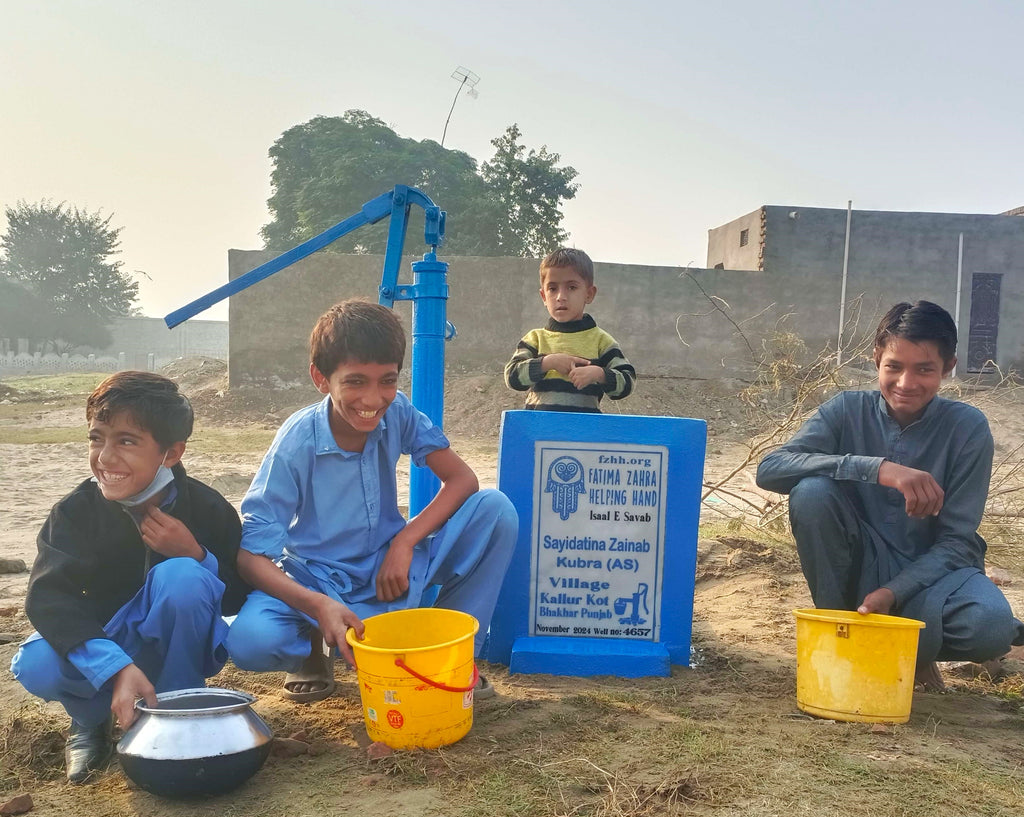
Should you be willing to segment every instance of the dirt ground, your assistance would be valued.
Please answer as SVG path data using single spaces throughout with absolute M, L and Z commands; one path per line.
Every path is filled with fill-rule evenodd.
M 30 793 L 36 815 L 283 815 L 309 817 L 331 814 L 472 817 L 503 815 L 821 815 L 1018 815 L 1024 799 L 1024 684 L 1016 658 L 1006 662 L 1007 678 L 970 677 L 970 667 L 945 666 L 946 693 L 915 692 L 911 721 L 902 725 L 849 724 L 811 718 L 796 708 L 794 609 L 811 605 L 792 546 L 785 538 L 762 536 L 729 516 L 729 495 L 764 504 L 747 468 L 731 480 L 721 505 L 707 504 L 699 547 L 694 626 L 695 666 L 674 668 L 669 678 L 627 679 L 510 675 L 503 666 L 483 664 L 500 697 L 476 704 L 474 728 L 463 741 L 440 750 L 396 753 L 378 760 L 369 758 L 355 674 L 337 665 L 338 689 L 330 699 L 302 707 L 278 697 L 282 676 L 242 673 L 229 666 L 211 684 L 248 690 L 259 698 L 255 708 L 281 737 L 303 732 L 312 751 L 293 757 L 274 754 L 256 776 L 237 790 L 217 798 L 183 803 L 158 799 L 129 785 L 115 763 L 94 785 L 74 787 L 64 782 L 62 754 L 67 720 L 61 708 L 31 699 L 5 670 L 0 675 L 0 804 L 20 792 Z M 30 377 L 0 383 L 0 559 L 33 560 L 36 533 L 51 505 L 87 475 L 83 400 L 100 375 Z M 291 410 L 316 398 L 314 392 L 227 392 L 223 363 L 187 359 L 168 368 L 194 401 L 200 422 L 184 459 L 191 474 L 213 485 L 237 505 L 277 425 Z M 701 417 L 710 422 L 706 480 L 726 474 L 746 456 L 749 418 L 736 396 L 742 383 L 669 379 L 641 380 L 635 395 L 606 409 L 625 413 Z M 446 396 L 446 425 L 454 447 L 475 467 L 484 486 L 495 485 L 497 433 L 501 410 L 520 407 L 520 396 L 506 392 L 496 372 L 450 376 Z M 0 574 L 0 665 L 5 668 L 30 627 L 23 612 L 27 572 Z M 1016 611 L 1024 611 L 1024 583 L 1016 541 L 998 534 L 989 556 Z M 1012 458 L 1024 436 L 1024 413 L 1014 404 L 986 405 L 1002 457 Z

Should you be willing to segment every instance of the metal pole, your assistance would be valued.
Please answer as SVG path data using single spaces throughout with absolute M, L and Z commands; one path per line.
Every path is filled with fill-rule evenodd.
M 845 308 L 851 228 L 852 206 L 852 200 L 848 200 L 845 243 L 842 273 L 842 280 L 837 341 L 837 349 L 836 364 L 838 369 L 842 364 L 842 345 L 845 316 Z
M 446 312 L 448 293 L 447 275 L 448 263 L 437 260 L 435 253 L 426 253 L 423 260 L 413 263 L 414 285 L 412 332 L 412 401 L 414 406 L 427 415 L 436 426 L 443 427 Z M 440 487 L 439 481 L 429 468 L 413 466 L 410 472 L 410 517 L 415 516 L 429 503 Z
M 447 128 L 456 103 L 459 96 L 469 77 L 468 75 L 463 77 L 454 97 L 444 126 L 441 144 L 443 148 L 446 136 Z
M 962 280 L 962 265 L 964 241 L 964 236 L 962 232 L 959 235 L 956 290 L 955 299 L 955 313 L 954 317 L 955 325 L 957 330 L 958 344 L 959 346 L 959 334 Z M 956 367 L 954 366 L 951 372 L 951 377 L 956 378 Z

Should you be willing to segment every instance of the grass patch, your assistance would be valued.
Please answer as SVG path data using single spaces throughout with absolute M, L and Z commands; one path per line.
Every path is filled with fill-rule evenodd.
M 955 686 L 958 691 L 974 695 L 985 696 L 994 696 L 1013 704 L 1020 706 L 1024 701 L 1024 676 L 1014 673 L 1002 678 L 994 679 L 990 678 L 986 672 L 976 677 L 958 679 Z
M 858 757 L 831 748 L 817 756 L 815 766 L 832 791 L 848 791 L 851 798 L 857 792 L 864 806 L 874 803 L 875 813 L 881 815 L 932 815 L 936 814 L 1007 815 L 1022 801 L 1022 785 L 1012 773 L 1000 773 L 973 762 L 956 762 L 939 765 L 933 760 L 924 766 L 914 758 L 875 752 Z M 893 791 L 903 790 L 899 809 L 892 801 Z M 950 805 L 957 802 L 964 803 L 964 811 L 949 811 Z
M 506 760 L 465 755 L 452 759 L 456 779 L 446 794 L 452 815 L 602 815 L 723 814 L 840 813 L 856 817 L 901 817 L 942 814 L 1011 815 L 1021 799 L 1023 784 L 1017 779 L 1011 758 L 964 758 L 961 742 L 974 732 L 954 730 L 938 740 L 910 726 L 878 736 L 865 724 L 835 724 L 775 717 L 748 694 L 721 696 L 721 687 L 714 683 L 706 690 L 718 703 L 704 716 L 668 720 L 661 693 L 649 691 L 647 707 L 631 708 L 634 689 L 606 689 L 567 696 L 539 733 L 521 736 Z M 1013 734 L 1013 725 L 1008 723 L 998 731 Z
M 727 755 L 726 747 L 721 735 L 713 731 L 699 728 L 694 723 L 684 722 L 683 723 L 669 726 L 660 737 L 660 751 L 668 757 L 672 757 L 674 762 L 682 762 L 706 764 Z
M 473 801 L 466 804 L 460 813 L 478 815 L 489 813 L 517 815 L 524 814 L 632 816 L 681 813 L 682 806 L 697 801 L 699 788 L 692 770 L 697 763 L 691 750 L 716 742 L 691 724 L 681 724 L 657 729 L 655 734 L 638 722 L 635 729 L 610 729 L 607 722 L 583 730 L 556 721 L 551 724 L 559 729 L 560 741 L 548 741 L 531 753 L 523 753 L 497 777 L 491 772 L 494 788 L 482 787 L 473 790 Z M 718 748 L 709 751 L 698 748 L 696 754 L 707 757 L 717 754 Z M 658 746 L 657 755 L 651 755 L 651 745 Z M 511 791 L 512 797 L 503 799 Z
M 43 375 L 30 375 L 5 378 L 2 383 L 16 392 L 12 397 L 16 400 L 37 395 L 89 395 L 101 381 L 110 375 L 107 373 L 91 373 L 69 372 Z
M 0 792 L 8 793 L 20 789 L 30 788 L 43 781 L 59 779 L 64 774 L 63 753 L 68 720 L 61 715 L 54 715 L 34 706 L 26 705 L 6 716 L 0 727 Z
M 261 453 L 267 450 L 274 437 L 274 430 L 242 428 L 197 428 L 188 443 L 188 452 L 211 455 L 235 453 Z M 81 443 L 84 451 L 87 445 L 87 431 L 84 424 L 80 427 L 47 427 L 39 428 L 17 427 L 0 427 L 0 443 L 23 445 L 44 444 Z
M 0 443 L 20 445 L 78 443 L 82 444 L 84 452 L 87 445 L 87 431 L 84 425 L 76 428 L 56 427 L 33 428 L 17 427 L 0 427 Z
M 83 430 L 86 398 L 108 373 L 61 373 L 59 374 L 22 376 L 4 379 L 0 384 L 0 397 L 4 402 L 0 404 L 0 420 L 24 421 L 33 414 L 68 408 L 80 408 Z M 50 442 L 55 440 L 42 438 L 38 440 L 24 440 L 24 442 Z M 23 442 L 22 440 L 8 440 L 12 442 Z
M 60 395 L 49 397 L 33 394 L 11 403 L 0 403 L 0 420 L 20 422 L 25 422 L 29 417 L 57 410 L 80 409 L 80 416 L 83 428 L 85 424 L 85 407 L 87 394 L 77 395 Z
M 462 781 L 457 793 L 464 799 L 459 810 L 450 812 L 470 817 L 530 817 L 534 815 L 563 813 L 551 796 L 542 775 L 528 765 L 516 764 L 509 768 L 492 769 Z
M 275 435 L 275 429 L 243 428 L 197 427 L 188 442 L 188 452 L 208 455 L 238 453 L 262 453 L 268 449 Z
M 737 518 L 730 520 L 714 520 L 700 523 L 698 530 L 698 537 L 706 539 L 741 538 L 767 546 L 788 545 L 795 553 L 795 543 L 790 535 L 782 538 L 776 533 L 748 524 Z

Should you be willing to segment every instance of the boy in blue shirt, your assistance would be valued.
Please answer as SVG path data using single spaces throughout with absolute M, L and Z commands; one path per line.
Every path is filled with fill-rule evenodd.
M 396 388 L 405 350 L 405 332 L 392 309 L 353 299 L 336 305 L 319 319 L 310 338 L 310 376 L 325 399 L 292 415 L 279 430 L 242 503 L 243 533 L 238 568 L 255 589 L 231 627 L 227 645 L 236 667 L 257 671 L 287 671 L 284 696 L 301 702 L 328 698 L 335 686 L 331 661 L 322 654 L 321 644 L 338 649 L 350 664 L 354 659 L 344 637 L 349 627 L 362 637 L 362 618 L 387 611 L 419 606 L 425 588 L 442 585 L 435 605 L 469 613 L 480 621 L 475 653 L 479 654 L 518 532 L 518 518 L 510 501 L 496 490 L 479 491 L 476 475 L 451 449 L 445 435 Z M 406 522 L 398 510 L 396 464 L 402 453 L 431 469 L 441 482 L 440 491 L 421 513 Z M 494 694 L 485 680 L 477 686 L 477 697 Z
M 79 784 L 105 765 L 111 753 L 111 712 L 124 729 L 134 721 L 137 698 L 155 706 L 156 693 L 204 686 L 204 679 L 218 673 L 228 657 L 223 644 L 228 629 L 221 615 L 237 612 L 247 591 L 234 570 L 241 530 L 237 512 L 219 493 L 186 475 L 180 461 L 193 426 L 193 408 L 174 382 L 155 373 L 124 371 L 105 379 L 88 398 L 89 460 L 93 476 L 56 504 L 38 536 L 38 553 L 29 582 L 25 611 L 37 632 L 23 644 L 10 665 L 15 677 L 33 695 L 62 704 L 73 720 L 65 752 L 68 780 Z

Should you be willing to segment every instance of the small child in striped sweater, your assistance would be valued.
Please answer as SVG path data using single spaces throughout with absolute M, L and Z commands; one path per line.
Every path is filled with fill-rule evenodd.
M 572 248 L 560 248 L 546 256 L 540 265 L 540 294 L 551 318 L 545 326 L 531 331 L 521 339 L 514 354 L 504 369 L 505 382 L 512 390 L 527 391 L 525 409 L 600 413 L 599 402 L 605 394 L 615 401 L 631 394 L 636 375 L 635 371 L 612 336 L 597 326 L 595 320 L 583 310 L 596 296 L 593 262 L 584 251 Z

